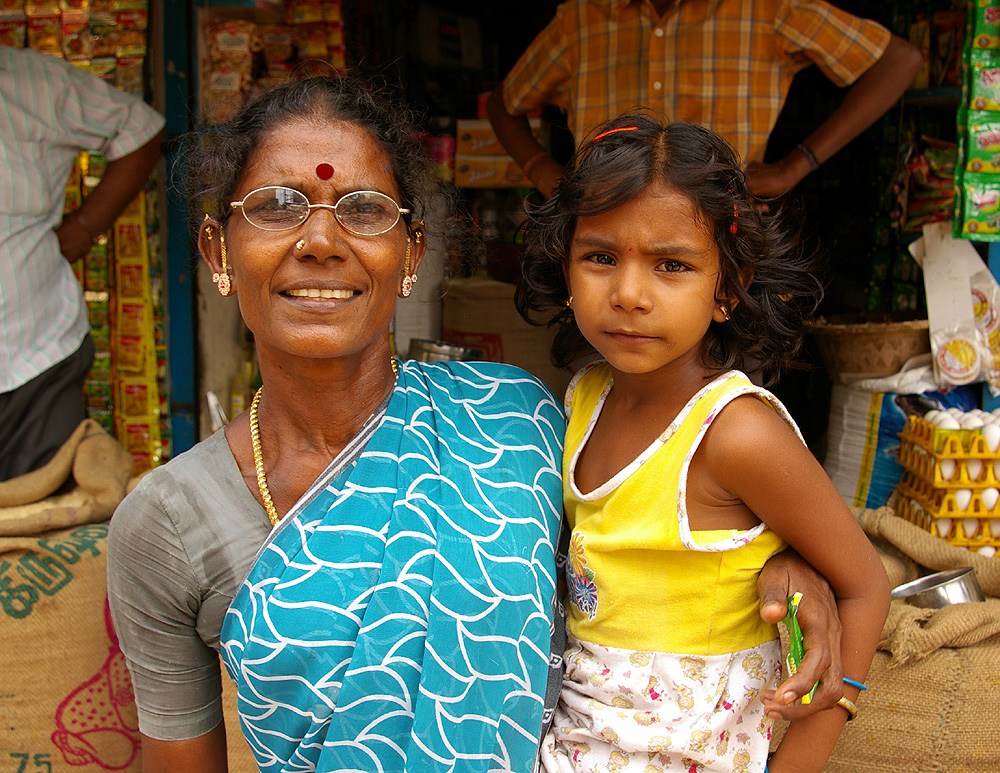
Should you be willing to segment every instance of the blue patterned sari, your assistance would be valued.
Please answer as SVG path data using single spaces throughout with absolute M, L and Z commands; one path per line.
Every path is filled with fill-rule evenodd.
M 492 363 L 422 363 L 404 362 L 384 415 L 376 414 L 270 535 L 226 615 L 222 633 L 223 659 L 238 688 L 241 725 L 262 771 L 532 771 L 542 723 L 556 583 L 554 549 L 562 508 L 561 461 L 564 421 L 560 406 L 540 383 L 520 369 Z

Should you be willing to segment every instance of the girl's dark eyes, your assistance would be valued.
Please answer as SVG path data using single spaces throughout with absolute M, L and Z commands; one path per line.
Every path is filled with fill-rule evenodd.
M 584 260 L 593 262 L 599 265 L 614 265 L 615 262 L 614 258 L 606 253 L 594 253 L 584 256 Z
M 669 260 L 661 263 L 659 267 L 663 272 L 674 273 L 685 271 L 687 269 L 686 265 L 677 261 Z

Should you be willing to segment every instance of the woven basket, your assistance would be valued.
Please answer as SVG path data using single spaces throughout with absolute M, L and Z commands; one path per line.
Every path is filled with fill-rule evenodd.
M 914 356 L 930 352 L 929 328 L 927 319 L 905 321 L 881 322 L 852 319 L 819 318 L 810 327 L 830 379 L 835 383 L 848 384 L 859 379 L 889 376 L 898 372 L 906 361 Z

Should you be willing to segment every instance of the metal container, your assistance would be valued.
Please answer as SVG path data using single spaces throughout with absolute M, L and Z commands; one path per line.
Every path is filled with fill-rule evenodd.
M 451 344 L 441 341 L 433 341 L 422 339 L 411 339 L 407 359 L 429 362 L 482 359 L 483 355 L 482 351 L 478 349 Z
M 973 568 L 969 567 L 943 571 L 928 575 L 896 587 L 891 594 L 891 599 L 903 599 L 911 605 L 923 608 L 941 608 L 951 604 L 984 601 L 984 597 Z

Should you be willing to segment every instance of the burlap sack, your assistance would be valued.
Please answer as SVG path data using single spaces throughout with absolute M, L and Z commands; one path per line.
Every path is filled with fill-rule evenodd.
M 1000 647 L 995 643 L 986 642 L 967 647 L 940 649 L 920 660 L 897 667 L 890 666 L 891 654 L 880 650 L 876 654 L 866 680 L 870 690 L 858 699 L 859 712 L 856 719 L 846 725 L 823 773 L 995 773 L 1000 770 L 1000 718 L 997 711 L 997 698 L 1000 691 Z M 783 723 L 775 723 L 774 748 L 783 733 Z
M 133 460 L 131 455 L 95 421 L 89 419 L 82 422 L 52 460 L 42 468 L 13 479 L 0 482 L 0 536 L 30 535 L 79 524 L 107 521 L 125 494 L 130 478 Z M 74 485 L 64 493 L 56 494 L 72 475 Z
M 990 597 L 1000 596 L 1000 559 L 986 558 L 950 544 L 897 516 L 890 507 L 855 511 L 860 523 L 876 545 L 893 587 L 931 572 L 972 565 L 987 598 L 986 602 L 954 605 L 936 610 L 919 609 L 899 600 L 893 601 L 866 682 L 870 689 L 858 696 L 858 717 L 847 724 L 825 768 L 825 773 L 996 773 L 1000 768 L 1000 713 L 997 709 L 1000 681 L 1000 599 Z M 784 731 L 783 723 L 777 723 L 771 748 L 776 747 Z
M 11 770 L 95 773 L 108 770 L 140 771 L 139 740 L 134 700 L 125 662 L 110 624 L 105 591 L 107 523 L 81 525 L 31 536 L 0 538 L 0 634 L 5 660 L 0 701 L 0 757 Z

